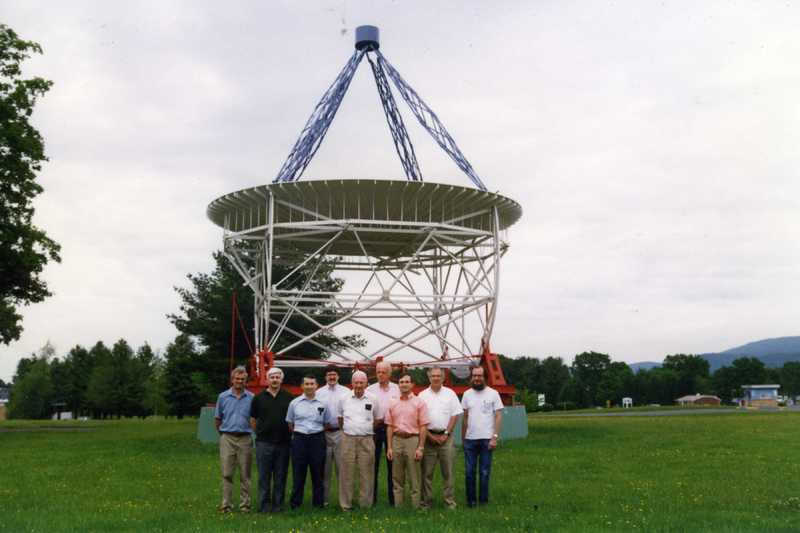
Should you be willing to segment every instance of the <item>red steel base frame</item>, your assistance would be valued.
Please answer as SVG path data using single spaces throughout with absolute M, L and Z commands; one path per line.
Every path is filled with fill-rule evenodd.
M 513 399 L 516 392 L 516 387 L 506 382 L 500 363 L 498 355 L 486 349 L 481 358 L 480 364 L 484 369 L 487 384 L 499 393 L 504 405 L 513 405 Z M 274 353 L 266 351 L 262 351 L 254 355 L 249 362 L 249 379 L 246 386 L 249 391 L 255 394 L 262 392 L 268 385 L 266 371 L 274 365 Z M 380 358 L 368 363 L 357 363 L 350 365 L 336 365 L 365 371 L 369 375 L 374 375 L 374 369 Z M 454 390 L 459 396 L 471 387 L 467 385 L 453 385 L 449 370 L 445 370 L 446 377 L 445 384 Z M 303 394 L 300 385 L 285 385 L 282 387 L 291 394 L 296 395 Z M 392 363 L 392 367 L 401 371 L 414 365 Z M 414 390 L 417 394 L 425 389 L 428 385 L 415 385 Z

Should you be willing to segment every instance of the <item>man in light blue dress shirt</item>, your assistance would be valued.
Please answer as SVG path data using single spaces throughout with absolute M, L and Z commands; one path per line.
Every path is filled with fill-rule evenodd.
M 302 385 L 303 393 L 289 404 L 286 420 L 293 435 L 291 449 L 293 480 L 293 487 L 290 499 L 290 505 L 293 510 L 302 504 L 307 471 L 310 470 L 312 486 L 312 506 L 322 508 L 324 504 L 324 491 L 323 484 L 326 444 L 324 433 L 326 426 L 330 426 L 333 415 L 324 403 L 317 399 L 315 394 L 318 385 L 315 376 L 304 376 Z
M 250 485 L 252 458 L 252 440 L 249 419 L 253 394 L 245 389 L 248 373 L 242 365 L 231 371 L 231 388 L 221 393 L 218 397 L 215 410 L 215 426 L 220 435 L 219 445 L 223 485 L 223 498 L 220 511 L 226 514 L 232 510 L 233 477 L 238 463 L 240 474 L 240 511 L 249 512 L 251 506 Z

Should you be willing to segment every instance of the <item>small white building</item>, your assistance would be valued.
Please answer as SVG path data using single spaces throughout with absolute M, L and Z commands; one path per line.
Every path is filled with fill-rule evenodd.
M 622 397 L 622 407 L 625 408 L 629 408 L 633 406 L 633 402 L 632 398 L 628 397 L 624 397 L 623 399 Z

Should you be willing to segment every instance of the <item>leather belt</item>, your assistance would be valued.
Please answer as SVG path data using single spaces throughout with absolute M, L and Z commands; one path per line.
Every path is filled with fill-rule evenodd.
M 445 431 L 446 430 L 429 430 L 428 433 L 435 435 L 444 435 Z
M 394 430 L 393 435 L 402 438 L 406 438 L 417 437 L 420 435 L 417 433 L 409 433 L 401 431 L 395 431 Z
M 248 436 L 252 434 L 249 432 L 233 432 L 223 431 L 221 433 L 237 437 Z

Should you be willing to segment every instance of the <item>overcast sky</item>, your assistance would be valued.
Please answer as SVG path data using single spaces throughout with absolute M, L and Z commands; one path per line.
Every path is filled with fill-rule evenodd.
M 572 357 L 583 350 L 600 350 L 622 361 L 661 360 L 666 354 L 717 351 L 762 338 L 800 334 L 800 98 L 800 6 L 791 2 L 354 2 L 158 2 L 3 2 L 2 22 L 44 47 L 44 55 L 27 62 L 27 73 L 52 79 L 56 85 L 37 107 L 34 119 L 45 139 L 50 160 L 39 177 L 45 191 L 37 201 L 36 223 L 63 246 L 63 263 L 49 266 L 44 274 L 55 296 L 24 310 L 24 334 L 19 341 L 0 348 L 0 378 L 10 379 L 18 361 L 50 340 L 61 355 L 75 345 L 122 339 L 163 348 L 177 333 L 164 316 L 178 308 L 173 286 L 185 284 L 185 273 L 208 271 L 222 232 L 205 217 L 206 204 L 223 193 L 272 181 L 316 102 L 352 53 L 354 27 L 365 23 L 380 26 L 383 53 L 439 115 L 487 186 L 519 201 L 525 214 L 509 233 L 511 248 L 504 260 L 494 350 L 511 355 Z M 323 145 L 305 175 L 317 177 L 402 177 L 367 64 L 362 65 Z M 415 124 L 401 101 L 424 175 L 431 181 L 470 183 Z

